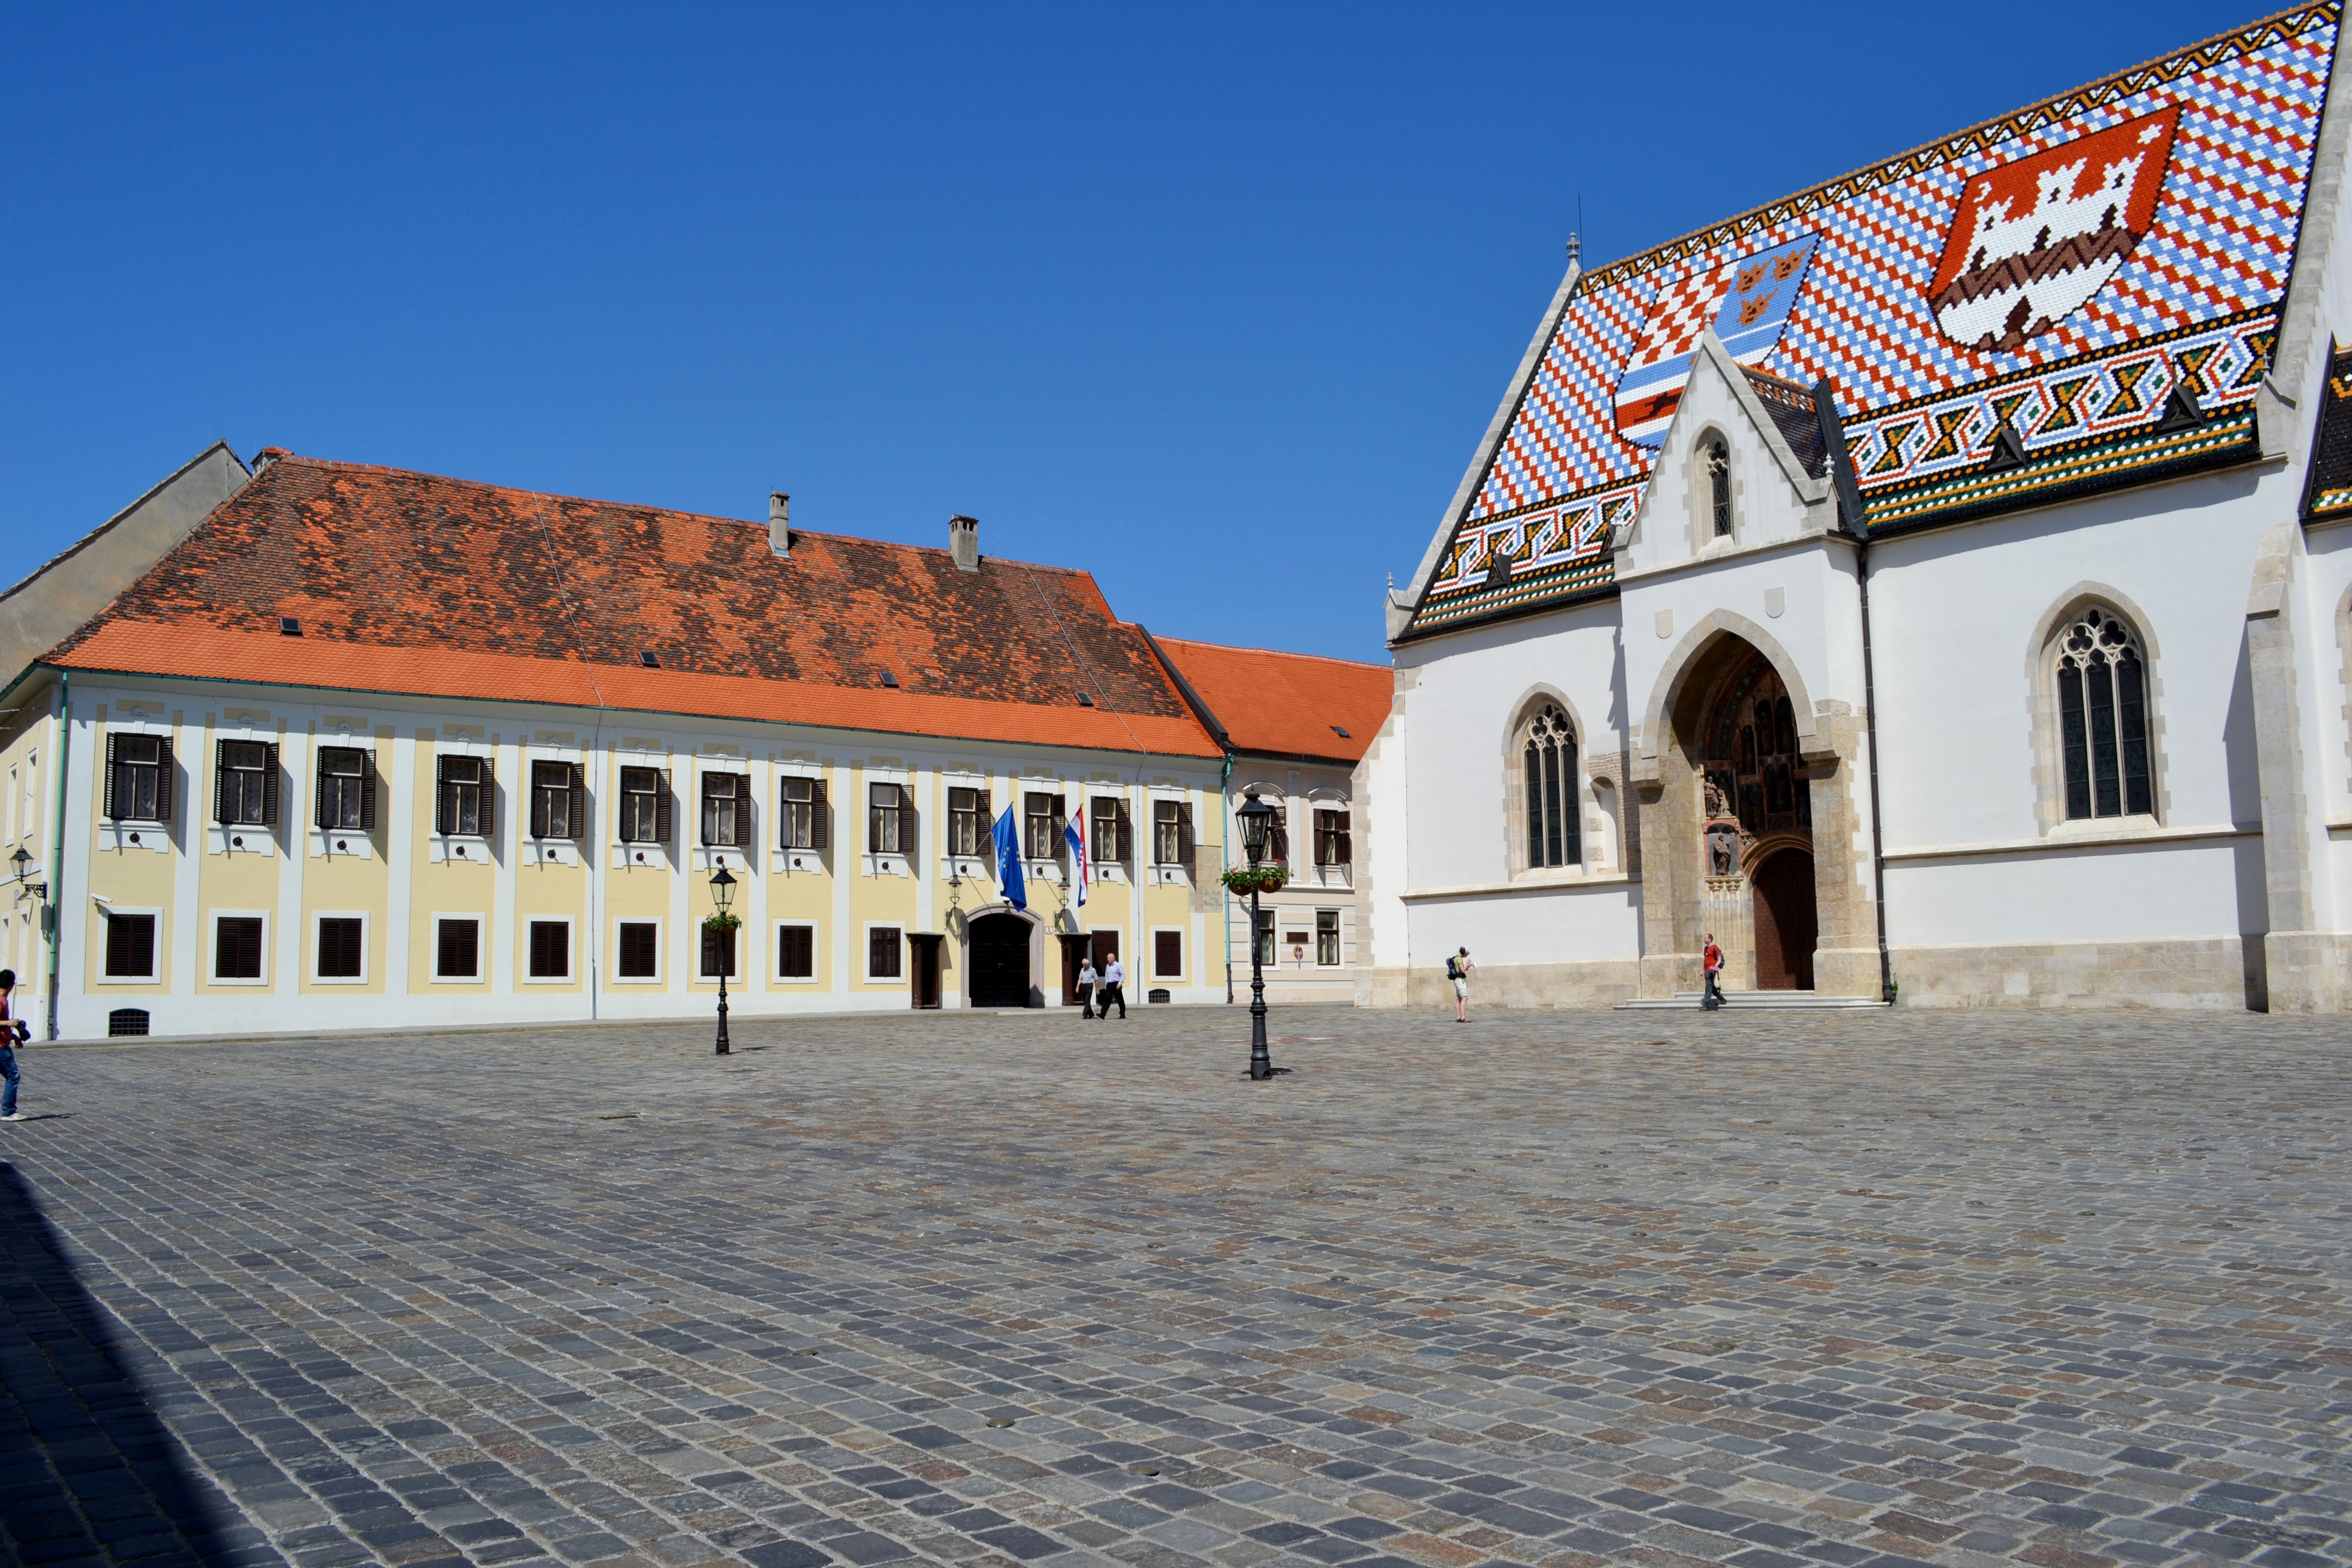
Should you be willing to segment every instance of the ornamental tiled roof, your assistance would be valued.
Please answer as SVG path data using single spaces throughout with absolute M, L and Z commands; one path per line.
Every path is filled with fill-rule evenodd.
M 1389 714 L 1395 685 L 1392 667 L 1304 655 L 1161 638 L 1160 647 L 1235 752 L 1327 760 L 1351 764 L 1362 756 Z
M 1220 754 L 1135 625 L 1118 621 L 1088 573 L 982 556 L 978 572 L 960 571 L 949 552 L 794 529 L 789 562 L 771 552 L 767 523 L 555 495 L 413 472 L 272 452 L 255 478 L 46 660 L 68 668 L 451 698 L 503 699 L 803 723 L 867 731 L 1196 756 Z M 299 620 L 299 636 L 280 635 L 281 616 Z
M 1741 363 L 1808 390 L 1825 379 L 1834 392 L 1873 532 L 1948 521 L 2244 457 L 2255 450 L 2252 403 L 2277 335 L 2341 13 L 2332 0 L 2291 10 L 1572 279 L 1517 400 L 1429 571 L 1406 636 L 1609 588 L 1611 532 L 1633 516 L 1700 333 L 1712 327 Z M 2026 461 L 1995 460 L 1994 437 L 2006 426 Z
M 2306 520 L 2335 521 L 2352 516 L 2352 350 L 2331 345 L 2327 378 L 2320 397 L 2304 507 Z

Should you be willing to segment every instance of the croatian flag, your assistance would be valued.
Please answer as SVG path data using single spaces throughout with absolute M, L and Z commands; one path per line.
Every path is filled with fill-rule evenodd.
M 1082 806 L 1066 824 L 1064 836 L 1069 847 L 1076 877 L 1076 906 L 1083 908 L 1087 900 L 1090 878 L 1090 871 L 1086 851 L 1084 815 Z
M 992 835 L 998 865 L 999 880 L 1005 899 L 1014 909 L 1025 910 L 1025 875 L 1022 859 L 1018 824 L 1012 805 L 995 823 Z

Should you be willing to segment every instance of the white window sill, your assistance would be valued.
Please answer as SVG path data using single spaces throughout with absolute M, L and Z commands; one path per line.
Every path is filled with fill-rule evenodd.
M 118 850 L 147 850 L 168 854 L 173 848 L 169 824 L 158 822 L 121 822 L 102 824 L 100 834 L 100 848 Z
M 326 977 L 314 974 L 309 978 L 309 984 L 315 986 L 364 986 L 370 983 L 366 975 Z
M 893 853 L 870 853 L 861 857 L 861 868 L 866 877 L 911 877 L 913 873 L 909 858 L 904 854 Z
M 308 852 L 310 858 L 326 858 L 347 857 L 365 859 L 373 858 L 373 836 L 364 830 L 349 828 L 327 830 L 313 827 L 308 831 Z
M 481 985 L 486 984 L 486 980 L 481 975 L 470 976 L 436 975 L 430 977 L 429 983 L 433 984 L 445 985 Z
M 991 862 L 975 857 L 951 856 L 942 860 L 940 874 L 941 879 L 986 880 L 992 877 Z
M 1150 868 L 1148 885 L 1162 885 L 1189 887 L 1192 885 L 1191 877 L 1182 868 L 1172 866 L 1156 866 Z
M 1063 870 L 1057 860 L 1024 860 L 1024 876 L 1027 880 L 1046 882 L 1058 885 L 1064 881 Z
M 215 976 L 208 979 L 205 984 L 209 988 L 249 988 L 267 987 L 270 983 L 267 977 L 224 977 Z
M 637 868 L 667 870 L 670 868 L 670 854 L 667 845 L 647 841 L 644 843 L 620 843 L 610 846 L 611 868 L 623 870 Z
M 719 847 L 697 847 L 692 853 L 692 868 L 699 872 L 724 868 L 730 871 L 752 869 L 751 850 L 744 847 L 723 846 Z
M 827 874 L 824 852 L 803 847 L 772 850 L 773 869 L 787 875 L 796 874 L 822 876 Z
M 548 865 L 577 867 L 582 863 L 578 846 L 574 841 L 550 839 L 544 840 L 526 839 L 522 846 L 522 865 Z
M 276 853 L 275 830 L 267 825 L 241 824 L 231 826 L 215 824 L 206 826 L 207 853 L 215 856 L 244 854 L 271 856 Z
M 436 835 L 431 838 L 429 858 L 432 863 L 448 862 L 489 865 L 493 859 L 489 841 L 486 837 L 471 835 Z
M 100 975 L 97 983 L 102 985 L 143 985 L 152 986 L 161 984 L 158 976 L 152 974 L 136 976 Z
M 1099 883 L 1127 884 L 1129 880 L 1127 869 L 1123 863 L 1097 861 L 1091 867 L 1093 879 Z
M 772 984 L 789 985 L 815 986 L 820 983 L 815 976 L 777 976 L 771 981 Z
M 528 985 L 552 986 L 569 986 L 576 984 L 576 977 L 568 976 L 521 976 L 521 984 Z
M 2056 851 L 2087 847 L 2142 845 L 2155 847 L 2179 843 L 2260 836 L 2260 824 L 2235 825 L 2221 824 L 2194 827 L 2164 827 L 2149 816 L 2079 820 L 2054 826 L 2042 836 L 2032 838 L 1887 849 L 1883 857 L 1889 861 Z

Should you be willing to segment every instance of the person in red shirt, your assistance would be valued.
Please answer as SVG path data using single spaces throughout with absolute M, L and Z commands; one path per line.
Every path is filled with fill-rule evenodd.
M 1706 1010 L 1714 1010 L 1722 1005 L 1724 1000 L 1719 986 L 1719 979 L 1725 958 L 1724 953 L 1711 932 L 1706 935 L 1703 955 L 1704 990 L 1702 1005 Z

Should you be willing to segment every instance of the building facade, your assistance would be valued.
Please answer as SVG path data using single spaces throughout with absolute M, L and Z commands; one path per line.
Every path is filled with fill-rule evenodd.
M 271 453 L 250 476 L 198 461 L 199 496 L 158 492 L 13 592 L 34 655 L 0 700 L 1 853 L 16 870 L 1 959 L 24 979 L 19 1009 L 67 1038 L 709 1016 L 723 973 L 737 1016 L 862 1008 L 1062 1005 L 1079 951 L 1126 955 L 1137 1002 L 1223 1003 L 1223 752 L 1185 703 L 1140 627 L 1118 620 L 1087 574 L 982 556 L 972 520 L 955 519 L 944 551 L 793 531 L 781 496 L 766 526 Z M 1007 900 L 996 831 L 1018 847 L 1026 908 Z M 1068 825 L 1095 824 L 1083 903 Z M 733 930 L 712 930 L 714 878 L 730 877 Z M 70 626 L 43 625 L 32 607 L 54 599 L 82 609 Z M 95 586 L 77 573 L 101 555 L 117 580 Z
M 1370 957 L 1367 888 L 1357 853 L 1370 826 L 1357 799 L 1355 767 L 1388 712 L 1394 678 L 1387 666 L 1160 637 L 1156 643 L 1193 711 L 1228 756 L 1224 837 L 1234 863 L 1242 862 L 1237 811 L 1253 794 L 1277 812 L 1266 857 L 1289 875 L 1281 890 L 1260 894 L 1254 938 L 1269 1003 L 1355 1004 L 1359 975 Z M 1228 900 L 1223 956 L 1236 996 L 1244 995 L 1252 974 L 1252 915 L 1247 900 Z
M 1605 267 L 1570 266 L 1416 575 L 1388 605 L 1397 695 L 1360 777 L 1381 826 L 1370 858 L 1376 1001 L 1436 1000 L 1444 952 L 1469 946 L 1488 997 L 1545 1005 L 1695 993 L 1708 933 L 1728 950 L 1730 984 L 1930 1005 L 2158 1005 L 2340 1011 L 2352 986 L 2352 256 L 2343 230 L 2348 110 L 2328 90 L 2341 63 L 2337 6 L 2303 6 Z

